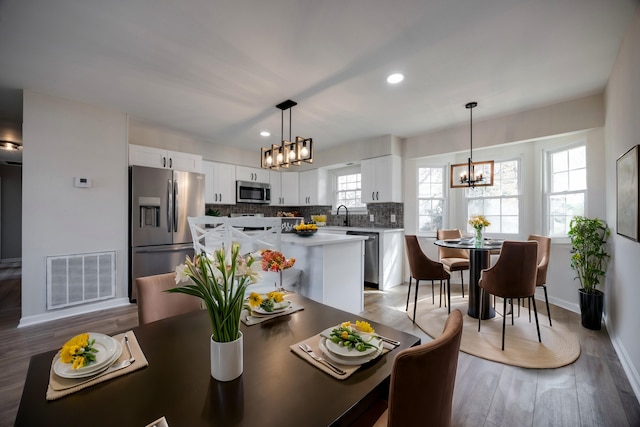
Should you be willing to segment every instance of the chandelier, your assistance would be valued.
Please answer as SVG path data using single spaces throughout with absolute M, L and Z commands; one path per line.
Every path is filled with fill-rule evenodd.
M 313 143 L 312 138 L 305 138 L 297 136 L 292 140 L 291 133 L 291 109 L 298 104 L 291 100 L 287 100 L 275 106 L 281 110 L 281 144 L 272 144 L 271 147 L 261 147 L 261 168 L 270 169 L 288 168 L 290 164 L 299 165 L 303 162 L 309 163 L 313 163 Z M 284 111 L 289 109 L 289 140 L 284 140 Z
M 452 164 L 450 172 L 450 188 L 460 188 L 469 187 L 473 188 L 479 186 L 493 186 L 494 180 L 494 161 L 472 162 L 473 141 L 472 126 L 472 110 L 478 105 L 477 102 L 468 102 L 465 106 L 470 112 L 470 154 L 467 163 L 457 164 Z

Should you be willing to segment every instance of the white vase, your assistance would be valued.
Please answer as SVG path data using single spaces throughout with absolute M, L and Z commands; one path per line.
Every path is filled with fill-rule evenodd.
M 239 377 L 243 372 L 243 334 L 239 332 L 239 338 L 231 342 L 215 342 L 212 335 L 210 341 L 211 376 L 218 381 L 231 381 Z

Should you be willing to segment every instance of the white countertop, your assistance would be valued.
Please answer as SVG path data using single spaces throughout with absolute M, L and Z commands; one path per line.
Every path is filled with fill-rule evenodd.
M 313 246 L 337 244 L 356 241 L 367 240 L 366 236 L 329 233 L 317 232 L 311 236 L 305 237 L 299 236 L 293 233 L 281 233 L 281 240 L 283 244 L 293 244 L 301 246 Z

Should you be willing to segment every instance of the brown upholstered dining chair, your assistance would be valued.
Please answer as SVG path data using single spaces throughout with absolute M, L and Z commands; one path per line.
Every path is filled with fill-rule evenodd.
M 456 249 L 443 247 L 439 247 L 439 262 L 441 262 L 449 273 L 456 271 L 460 271 L 462 296 L 464 299 L 464 284 L 463 271 L 470 269 L 469 252 L 464 249 Z M 454 239 L 462 238 L 462 232 L 458 229 L 444 229 L 440 230 L 437 230 L 437 240 Z
M 176 273 L 169 273 L 137 278 L 136 283 L 138 295 L 137 299 L 138 317 L 140 325 L 156 321 L 165 318 L 201 309 L 202 307 L 200 299 L 191 295 L 176 293 L 167 293 L 166 290 L 176 287 L 175 279 Z
M 536 287 L 542 287 L 544 291 L 546 305 L 550 326 L 552 326 L 549 303 L 546 284 L 548 265 L 550 259 L 551 239 L 548 237 L 533 234 L 529 235 L 528 240 L 534 240 L 538 242 L 537 264 Z M 529 307 L 529 319 L 530 317 L 530 305 Z
M 502 350 L 504 350 L 506 319 L 506 308 L 507 300 L 526 298 L 533 302 L 534 312 L 539 341 L 541 342 L 540 331 L 534 295 L 536 287 L 537 259 L 537 241 L 505 241 L 502 246 L 500 256 L 493 267 L 483 270 L 479 282 L 481 301 L 485 292 L 503 298 L 503 318 L 502 341 Z M 478 318 L 478 332 L 480 332 L 482 313 Z M 513 310 L 511 310 L 512 318 L 513 325 Z
M 463 327 L 463 316 L 459 310 L 453 310 L 447 318 L 442 335 L 430 342 L 398 352 L 394 361 L 391 375 L 388 408 L 376 422 L 373 427 L 401 427 L 423 425 L 447 427 L 451 425 L 452 404 L 459 351 Z
M 416 235 L 406 235 L 405 238 L 407 249 L 407 254 L 410 270 L 410 279 L 407 297 L 406 310 L 408 309 L 412 278 L 416 280 L 414 303 L 414 309 L 413 322 L 415 323 L 419 283 L 420 280 L 431 280 L 432 288 L 432 302 L 434 302 L 434 280 L 440 280 L 440 306 L 442 298 L 442 285 L 444 279 L 448 297 L 445 297 L 445 303 L 450 313 L 450 292 L 449 283 L 450 275 L 444 269 L 443 264 L 432 260 L 423 253 Z

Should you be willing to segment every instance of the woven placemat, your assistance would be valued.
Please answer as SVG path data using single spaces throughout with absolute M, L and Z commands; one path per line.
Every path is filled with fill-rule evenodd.
M 53 364 L 58 356 L 55 356 L 51 366 L 49 382 L 46 393 L 46 400 L 55 400 L 102 382 L 130 373 L 148 366 L 148 362 L 141 348 L 133 331 L 129 331 L 113 336 L 113 338 L 120 341 L 124 347 L 121 356 L 113 363 L 118 363 L 129 358 L 129 354 L 124 343 L 125 334 L 128 338 L 130 347 L 135 360 L 132 364 L 127 367 L 108 373 L 100 374 L 94 377 L 88 378 L 71 379 L 58 376 L 53 369 Z

